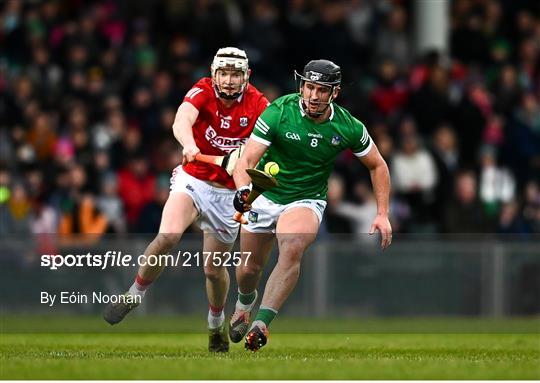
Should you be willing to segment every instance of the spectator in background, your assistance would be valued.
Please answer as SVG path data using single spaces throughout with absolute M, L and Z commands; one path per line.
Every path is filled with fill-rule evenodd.
M 327 206 L 324 213 L 323 219 L 321 224 L 322 228 L 321 232 L 329 234 L 349 234 L 353 232 L 353 228 L 350 219 L 341 214 L 340 207 L 343 202 L 345 187 L 343 180 L 340 176 L 333 174 L 328 181 L 327 202 Z
M 438 176 L 434 192 L 435 197 L 433 206 L 436 220 L 439 224 L 439 230 L 444 217 L 445 207 L 451 197 L 454 186 L 453 181 L 454 175 L 458 168 L 459 160 L 459 150 L 456 135 L 454 129 L 448 124 L 441 124 L 435 131 L 432 138 L 431 152 L 437 171 Z
M 119 106 L 108 112 L 105 122 L 94 125 L 92 132 L 92 145 L 98 149 L 105 150 L 110 150 L 116 146 L 117 150 L 126 129 L 126 120 Z M 112 165 L 116 167 L 114 160 Z M 113 159 L 117 159 L 114 155 Z
M 375 7 L 372 2 L 363 0 L 352 0 L 348 2 L 348 8 L 346 16 L 346 23 L 354 45 L 354 48 L 351 53 L 356 56 L 356 60 L 364 69 L 368 66 L 365 57 L 371 57 L 371 47 L 369 43 L 374 24 Z
M 137 223 L 137 232 L 144 233 L 154 233 L 159 231 L 163 208 L 168 198 L 169 194 L 170 184 L 169 177 L 165 176 L 160 176 L 156 181 L 156 191 L 153 199 L 144 205 Z
M 350 220 L 352 224 L 352 232 L 360 238 L 365 240 L 369 237 L 365 236 L 370 232 L 372 222 L 377 213 L 377 207 L 375 198 L 369 185 L 365 182 L 357 182 L 353 187 L 354 196 L 358 203 L 344 201 L 336 206 L 335 212 Z M 376 239 L 371 237 L 370 241 L 375 243 Z
M 494 107 L 496 112 L 502 114 L 505 118 L 510 118 L 516 106 L 518 106 L 522 95 L 522 88 L 519 83 L 516 70 L 514 66 L 510 64 L 507 64 L 501 69 L 498 80 L 494 89 Z
M 106 231 L 107 225 L 107 218 L 97 209 L 95 198 L 89 191 L 89 182 L 85 168 L 77 164 L 73 164 L 66 173 L 67 179 L 66 184 L 67 190 L 67 194 L 63 196 L 61 208 L 62 213 L 60 217 L 59 224 L 58 233 L 63 235 L 68 240 L 72 238 L 77 239 L 79 234 L 102 234 Z
M 402 136 L 400 149 L 394 156 L 391 163 L 393 189 L 397 197 L 407 202 L 413 212 L 413 216 L 410 224 L 415 225 L 426 225 L 430 223 L 431 219 L 429 211 L 434 201 L 434 191 L 438 177 L 436 165 L 431 154 L 421 146 L 419 138 L 416 133 L 412 132 Z M 414 226 L 419 229 L 420 226 Z
M 514 199 L 515 193 L 515 180 L 510 171 L 506 168 L 497 165 L 496 151 L 491 147 L 487 146 L 481 149 L 480 160 L 480 182 L 479 193 L 480 199 L 488 216 L 493 217 L 497 215 L 502 204 L 510 203 Z M 512 206 L 512 211 L 515 209 Z
M 49 115 L 45 113 L 39 113 L 34 120 L 31 128 L 27 135 L 27 139 L 33 150 L 36 160 L 40 162 L 45 162 L 52 158 L 53 151 L 57 138 L 56 133 Z
M 63 78 L 63 73 L 60 67 L 50 60 L 50 53 L 45 45 L 39 45 L 34 47 L 32 52 L 33 60 L 32 64 L 28 67 L 28 73 L 33 82 L 36 86 L 40 95 L 47 105 L 55 104 L 52 98 L 60 97 L 59 93 L 61 89 L 61 82 Z
M 2 228 L 0 232 L 4 235 L 18 235 L 27 236 L 31 233 L 30 226 L 30 218 L 32 203 L 25 187 L 21 182 L 16 181 L 10 186 L 8 196 L 3 203 L 0 203 L 0 220 Z
M 412 61 L 412 45 L 409 39 L 410 35 L 407 30 L 407 12 L 402 6 L 396 6 L 391 9 L 387 16 L 386 23 L 381 29 L 377 35 L 377 42 L 376 47 L 379 60 L 386 59 L 390 59 L 396 63 L 401 68 L 408 68 Z
M 484 65 L 488 62 L 489 52 L 488 54 L 489 41 L 482 29 L 482 18 L 477 12 L 472 12 L 467 14 L 461 22 L 451 31 L 450 42 L 451 51 L 457 59 L 466 64 Z
M 118 188 L 116 176 L 112 173 L 107 173 L 102 179 L 100 195 L 96 201 L 96 206 L 104 215 L 107 219 L 108 223 L 107 231 L 114 233 L 123 233 L 127 232 L 127 226 L 121 199 L 118 196 Z
M 430 71 L 428 81 L 416 92 L 411 95 L 409 109 L 414 117 L 418 125 L 419 133 L 423 135 L 429 136 L 437 126 L 447 121 L 451 121 L 452 115 L 452 107 L 449 95 L 449 80 L 447 71 L 440 66 L 434 66 Z
M 524 194 L 524 201 L 522 215 L 526 226 L 528 231 L 536 233 L 540 233 L 540 189 L 537 181 L 528 181 L 525 187 Z
M 527 233 L 528 229 L 525 224 L 522 218 L 519 214 L 519 204 L 514 200 L 512 200 L 507 202 L 502 205 L 499 217 L 497 229 L 498 233 L 503 234 L 514 234 Z
M 465 89 L 465 94 L 457 106 L 452 120 L 457 132 L 459 140 L 462 167 L 475 167 L 478 157 L 478 151 L 482 141 L 482 137 L 486 124 L 492 113 L 490 98 L 484 85 L 478 82 L 474 82 Z
M 540 84 L 540 49 L 538 41 L 533 38 L 535 37 L 527 37 L 520 43 L 519 50 L 519 61 L 518 68 L 519 76 L 526 90 L 532 90 L 537 89 Z
M 272 75 L 276 70 L 276 63 L 280 62 L 281 57 L 280 52 L 280 48 L 283 43 L 283 39 L 282 32 L 278 24 L 279 18 L 279 11 L 274 2 L 267 0 L 259 0 L 252 5 L 251 9 L 251 13 L 245 21 L 245 26 L 241 38 L 241 44 L 250 54 L 250 65 L 258 65 L 259 69 L 256 75 Z M 211 55 L 210 51 L 207 55 Z
M 456 178 L 454 194 L 453 198 L 446 207 L 444 227 L 444 231 L 448 233 L 480 233 L 491 232 L 493 229 L 493 222 L 488 219 L 480 202 L 477 195 L 477 183 L 474 173 L 470 171 L 463 171 L 457 174 Z
M 389 60 L 385 60 L 380 64 L 377 86 L 371 91 L 370 100 L 375 107 L 377 112 L 384 117 L 389 118 L 395 118 L 398 113 L 400 112 L 407 102 L 408 92 L 406 85 L 398 78 L 398 69 L 395 63 Z
M 126 159 L 132 157 L 136 154 L 141 153 L 143 150 L 144 141 L 142 139 L 141 132 L 136 126 L 132 125 L 126 128 L 122 125 L 118 127 L 122 131 L 120 140 L 116 140 L 111 147 L 110 151 L 112 164 L 115 169 L 120 169 L 126 165 Z
M 57 233 L 58 227 L 58 223 L 59 218 L 57 213 L 55 209 L 48 205 L 45 201 L 44 196 L 39 196 L 34 199 L 32 208 L 30 216 L 30 229 L 33 234 L 42 234 L 46 233 L 50 234 Z
M 482 136 L 482 141 L 484 145 L 488 145 L 495 148 L 500 149 L 503 144 L 505 140 L 504 133 L 504 128 L 505 122 L 503 118 L 499 115 L 494 115 L 490 116 L 484 129 Z
M 520 183 L 522 183 L 529 178 L 531 174 L 540 174 L 540 106 L 535 96 L 531 93 L 526 93 L 522 98 L 520 106 L 516 111 L 513 121 L 510 124 L 508 131 L 508 139 L 505 146 L 506 161 L 511 165 Z
M 119 171 L 118 176 L 118 186 L 119 194 L 124 206 L 129 231 L 135 231 L 140 218 L 141 212 L 144 206 L 155 198 L 155 175 L 149 172 L 149 168 L 148 163 L 145 158 L 141 153 L 134 153 L 128 160 L 126 167 Z

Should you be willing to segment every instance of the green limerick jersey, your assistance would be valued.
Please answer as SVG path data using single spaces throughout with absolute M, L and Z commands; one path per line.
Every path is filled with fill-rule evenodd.
M 285 204 L 304 199 L 326 199 L 328 179 L 333 169 L 335 160 L 339 153 L 349 148 L 358 157 L 366 155 L 372 147 L 372 141 L 364 125 L 345 109 L 333 103 L 330 105 L 331 111 L 330 118 L 325 122 L 317 124 L 306 115 L 301 107 L 301 101 L 298 94 L 290 94 L 279 98 L 269 105 L 256 122 L 251 138 L 269 147 L 261 159 L 257 168 L 262 170 L 267 162 L 273 161 L 279 165 L 280 171 L 276 178 L 280 182 L 278 186 L 264 193 L 265 197 L 276 203 Z

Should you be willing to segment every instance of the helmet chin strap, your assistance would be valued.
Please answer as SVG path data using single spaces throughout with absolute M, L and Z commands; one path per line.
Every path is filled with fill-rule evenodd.
M 300 96 L 302 104 L 305 114 L 306 114 L 311 117 L 316 118 L 322 116 L 326 111 L 333 101 L 334 99 L 334 93 L 335 87 L 333 86 L 332 85 L 329 100 L 325 102 L 320 101 L 319 104 L 326 104 L 326 105 L 322 110 L 322 111 L 313 112 L 309 112 L 309 108 L 300 91 Z
M 241 96 L 242 94 L 242 92 L 237 92 L 232 94 L 228 94 L 219 90 L 217 86 L 216 85 L 216 90 L 220 98 L 222 98 L 228 100 L 235 100 Z
M 241 84 L 240 91 L 236 92 L 232 94 L 228 94 L 221 90 L 219 85 L 217 79 L 212 78 L 213 85 L 216 92 L 220 98 L 222 98 L 226 100 L 235 100 L 239 98 L 243 93 L 246 87 L 248 79 Z
M 306 104 L 305 99 L 302 98 L 302 106 L 304 110 L 304 113 L 311 117 L 312 117 L 316 118 L 321 116 L 325 113 L 329 106 L 330 106 L 331 102 L 323 103 L 321 101 L 321 104 L 326 104 L 326 105 L 323 110 L 315 112 L 310 112 L 308 107 Z

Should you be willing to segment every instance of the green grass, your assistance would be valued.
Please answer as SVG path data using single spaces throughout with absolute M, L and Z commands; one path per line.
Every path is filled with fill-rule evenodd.
M 231 352 L 226 355 L 210 355 L 206 350 L 206 335 L 202 333 L 153 333 L 148 331 L 140 333 L 123 332 L 131 326 L 104 327 L 105 332 L 98 332 L 85 325 L 99 322 L 98 318 L 90 318 L 53 320 L 50 316 L 46 321 L 41 318 L 41 332 L 27 333 L 16 332 L 15 320 L 3 318 L 0 345 L 0 378 L 5 379 L 540 379 L 540 336 L 537 331 L 516 334 L 504 333 L 463 334 L 447 333 L 430 334 L 424 333 L 370 333 L 292 334 L 278 331 L 286 320 L 276 321 L 269 344 L 255 354 L 244 351 L 242 345 L 231 345 Z M 172 318 L 153 318 L 151 322 L 154 328 L 172 330 Z M 403 319 L 401 324 L 428 323 L 427 319 Z M 133 317 L 131 328 L 148 321 L 141 317 Z M 538 321 L 521 319 L 521 324 L 527 323 L 537 329 Z M 359 330 L 362 323 L 371 323 L 371 330 L 376 331 L 376 321 L 367 322 L 357 321 Z M 495 328 L 506 328 L 511 321 L 500 321 Z M 462 329 L 466 320 L 447 320 L 446 324 L 457 322 Z M 90 332 L 78 333 L 70 331 L 78 326 Z M 328 328 L 335 330 L 336 321 L 327 321 Z M 296 319 L 297 330 L 307 323 Z M 346 329 L 353 329 L 352 322 L 344 321 Z M 177 318 L 175 322 L 187 327 L 186 321 Z M 495 326 L 495 321 L 485 321 L 485 326 Z M 24 329 L 25 322 L 20 320 L 18 330 Z M 54 330 L 46 334 L 47 323 Z M 60 332 L 63 323 L 68 332 Z M 471 320 L 477 327 L 482 321 Z M 439 325 L 445 321 L 439 318 Z

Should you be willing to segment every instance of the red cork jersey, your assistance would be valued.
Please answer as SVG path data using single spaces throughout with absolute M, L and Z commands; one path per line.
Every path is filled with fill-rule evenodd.
M 247 142 L 256 121 L 259 116 L 265 109 L 269 103 L 265 96 L 249 83 L 242 95 L 230 108 L 226 108 L 219 99 L 213 87 L 211 79 L 207 77 L 198 81 L 186 94 L 183 101 L 191 103 L 200 112 L 192 128 L 195 142 L 201 153 L 209 155 L 225 155 Z M 217 182 L 231 189 L 235 188 L 234 181 L 223 168 L 216 165 L 193 161 L 183 167 L 185 172 L 199 179 Z

